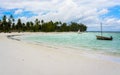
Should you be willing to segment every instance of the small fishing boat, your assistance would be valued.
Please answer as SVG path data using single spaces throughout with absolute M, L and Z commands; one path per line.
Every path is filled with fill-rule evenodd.
M 113 39 L 111 35 L 111 37 L 100 36 L 96 36 L 98 40 L 112 40 Z
M 102 22 L 101 25 L 101 36 L 96 35 L 97 40 L 113 40 L 113 39 L 112 35 L 111 37 L 108 37 L 102 36 Z

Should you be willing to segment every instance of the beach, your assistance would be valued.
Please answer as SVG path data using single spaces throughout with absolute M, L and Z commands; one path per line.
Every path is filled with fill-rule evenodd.
M 56 47 L 46 46 L 48 45 L 36 44 L 30 43 L 18 40 L 10 39 L 6 36 L 11 35 L 21 35 L 38 34 L 38 33 L 4 33 L 0 33 L 0 75 L 120 75 L 120 62 L 115 62 L 107 60 L 97 58 L 89 57 L 87 54 L 87 53 L 80 51 L 73 51 L 75 50 L 68 48 Z M 40 34 L 42 34 L 43 33 L 39 33 Z

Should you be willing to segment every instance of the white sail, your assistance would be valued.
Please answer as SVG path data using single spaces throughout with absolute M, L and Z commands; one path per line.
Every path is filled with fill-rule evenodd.
M 78 31 L 78 34 L 80 34 L 80 28 Z

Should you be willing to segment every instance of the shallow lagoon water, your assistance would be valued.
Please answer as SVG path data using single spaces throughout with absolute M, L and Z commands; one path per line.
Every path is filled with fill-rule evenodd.
M 104 40 L 98 40 L 96 39 L 96 35 L 100 35 L 100 33 L 98 32 L 85 32 L 80 34 L 76 33 L 57 33 L 49 34 L 49 33 L 33 35 L 22 36 L 22 40 L 27 40 L 25 41 L 40 43 L 52 45 L 61 46 L 73 48 L 75 48 L 79 50 L 79 49 L 82 50 L 80 49 L 84 50 L 95 51 L 100 52 L 120 55 L 120 33 L 103 33 L 104 36 L 109 36 L 107 37 L 112 36 L 113 38 L 113 40 L 112 41 Z

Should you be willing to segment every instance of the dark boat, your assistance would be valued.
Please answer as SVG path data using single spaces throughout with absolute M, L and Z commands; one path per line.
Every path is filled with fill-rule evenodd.
M 96 39 L 99 40 L 113 40 L 112 36 L 110 37 L 108 37 L 102 36 L 102 22 L 101 25 L 101 36 L 96 35 Z
M 100 36 L 96 36 L 97 39 L 100 40 L 112 40 L 113 39 L 111 35 L 111 37 Z

